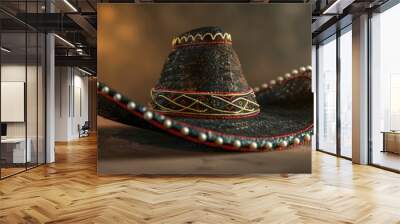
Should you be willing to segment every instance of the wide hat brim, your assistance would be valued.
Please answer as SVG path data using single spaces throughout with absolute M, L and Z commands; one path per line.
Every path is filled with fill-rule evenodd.
M 98 114 L 111 120 L 126 124 L 165 132 L 190 141 L 232 151 L 253 151 L 280 150 L 290 146 L 309 142 L 313 127 L 313 96 L 311 90 L 311 68 L 302 68 L 286 75 L 254 88 L 257 100 L 260 105 L 260 113 L 252 117 L 233 119 L 224 119 L 177 117 L 167 116 L 153 111 L 147 107 L 136 103 L 105 84 L 98 83 Z

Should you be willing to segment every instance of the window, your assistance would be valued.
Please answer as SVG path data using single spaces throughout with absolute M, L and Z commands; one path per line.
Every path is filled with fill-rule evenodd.
M 352 26 L 349 25 L 338 32 L 318 45 L 317 56 L 318 72 L 317 70 L 318 82 L 318 99 L 317 103 L 318 111 L 317 125 L 318 137 L 318 149 L 322 151 L 338 155 L 347 158 L 352 158 Z
M 318 119 L 318 149 L 324 151 L 332 153 L 336 153 L 337 144 L 336 137 L 337 130 L 336 127 L 336 97 L 337 93 L 336 88 L 336 81 L 337 74 L 336 67 L 336 36 L 333 36 L 321 44 L 320 44 L 317 51 L 318 75 Z
M 351 26 L 349 26 L 341 32 L 340 41 L 340 101 L 340 154 L 345 157 L 352 158 L 352 37 Z
M 398 60 L 398 55 L 400 51 L 400 31 L 397 24 L 400 20 L 400 6 L 399 4 L 381 13 L 373 15 L 371 22 L 371 76 L 370 119 L 371 123 L 370 128 L 370 134 L 372 145 L 370 156 L 373 164 L 397 170 L 400 170 L 400 133 L 396 133 L 400 130 L 400 64 Z

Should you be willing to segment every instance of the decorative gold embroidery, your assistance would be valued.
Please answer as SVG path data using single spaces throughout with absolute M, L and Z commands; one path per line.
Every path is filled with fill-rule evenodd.
M 220 37 L 220 39 L 225 40 L 232 41 L 231 36 L 229 33 L 221 33 L 219 32 L 214 34 L 207 32 L 209 33 L 202 34 L 198 33 L 194 35 L 194 36 L 190 34 L 190 35 L 178 37 L 175 37 L 172 42 L 172 46 L 176 46 L 175 45 L 184 43 L 193 42 L 197 40 L 201 40 L 202 41 L 208 36 L 214 41 L 218 37 Z
M 152 89 L 151 93 L 153 109 L 160 112 L 178 114 L 209 116 L 243 116 L 259 113 L 259 106 L 255 100 L 255 96 L 253 90 L 243 93 L 192 93 L 173 91 L 160 90 Z

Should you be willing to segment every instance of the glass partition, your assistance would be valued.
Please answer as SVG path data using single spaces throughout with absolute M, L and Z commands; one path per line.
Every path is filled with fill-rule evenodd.
M 45 47 L 45 35 L 37 30 L 0 12 L 0 19 L 6 19 L 9 23 L 4 23 L 0 22 L 0 45 L 1 49 L 0 66 L 0 83 L 1 96 L 0 101 L 1 140 L 0 149 L 0 177 L 1 179 L 39 165 L 45 163 L 45 60 L 46 56 Z M 39 10 L 40 1 L 28 2 L 29 6 L 25 6 L 26 2 L 19 1 L 18 4 L 18 11 L 34 13 Z M 0 6 L 5 6 L 3 1 Z M 9 7 L 15 6 L 10 3 Z
M 37 33 L 32 32 L 28 32 L 27 35 L 27 96 L 26 100 L 27 108 L 26 106 L 27 114 L 27 140 L 28 144 L 27 149 L 31 151 L 30 156 L 30 160 L 27 164 L 28 169 L 29 168 L 37 165 L 37 145 L 37 131 L 38 133 L 37 126 L 37 108 L 37 92 L 38 90 L 37 85 L 38 73 L 37 62 L 38 58 L 37 53 L 37 42 L 38 38 Z
M 21 32 L 1 33 L 1 45 L 2 49 L 1 64 L 1 113 L 2 134 L 1 141 L 1 172 L 2 178 L 26 170 L 26 163 L 31 161 L 30 142 L 27 142 L 26 108 L 25 104 L 27 87 L 26 82 L 27 69 L 26 64 L 27 55 L 26 48 L 26 32 Z
M 318 78 L 318 117 L 317 121 L 318 129 L 318 149 L 324 151 L 331 153 L 336 153 L 336 129 L 336 83 L 336 79 L 337 75 L 336 70 L 336 36 L 334 35 L 319 45 L 317 52 L 318 74 L 317 72 Z

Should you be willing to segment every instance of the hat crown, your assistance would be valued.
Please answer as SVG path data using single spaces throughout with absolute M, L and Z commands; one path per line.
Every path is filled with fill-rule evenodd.
M 216 27 L 202 27 L 184 33 L 174 38 L 173 43 L 173 50 L 169 55 L 161 73 L 160 79 L 155 88 L 151 91 L 152 97 L 152 106 L 154 110 L 166 113 L 188 116 L 231 117 L 253 116 L 259 112 L 259 106 L 256 101 L 253 90 L 249 86 L 243 74 L 240 62 L 237 55 L 232 47 L 231 36 L 220 28 Z
M 180 34 L 176 37 L 183 41 L 179 45 L 177 41 L 173 50 L 169 55 L 164 65 L 161 76 L 156 88 L 179 90 L 210 92 L 244 92 L 249 90 L 250 88 L 243 74 L 241 65 L 238 57 L 232 46 L 230 35 L 218 27 L 203 27 Z M 227 39 L 228 35 L 230 40 Z

